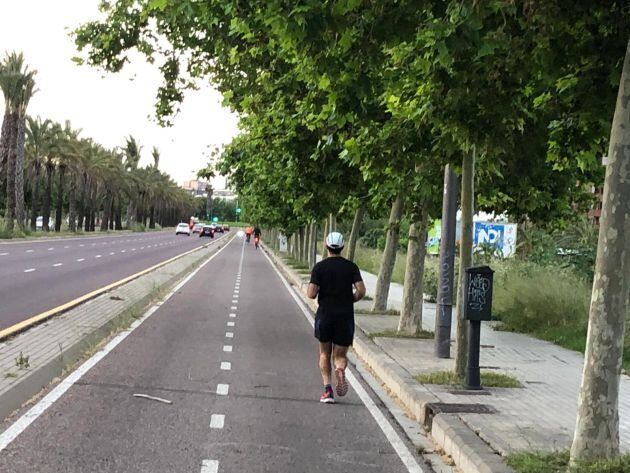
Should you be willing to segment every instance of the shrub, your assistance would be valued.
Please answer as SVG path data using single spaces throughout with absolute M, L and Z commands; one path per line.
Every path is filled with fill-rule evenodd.
M 588 320 L 590 293 L 589 284 L 569 270 L 516 261 L 510 261 L 495 266 L 496 272 L 495 276 L 493 302 L 493 315 L 502 321 L 505 329 L 533 335 L 571 349 L 580 351 L 584 350 Z

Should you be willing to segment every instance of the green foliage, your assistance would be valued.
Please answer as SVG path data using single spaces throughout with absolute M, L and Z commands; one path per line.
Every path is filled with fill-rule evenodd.
M 457 375 L 454 371 L 440 371 L 417 375 L 414 379 L 423 384 L 429 384 L 455 386 L 463 386 L 464 380 Z M 483 387 L 492 388 L 518 388 L 522 387 L 521 383 L 515 378 L 506 374 L 489 371 L 481 371 L 481 383 Z
M 559 452 L 520 452 L 507 456 L 507 464 L 514 469 L 516 473 L 630 473 L 630 455 L 627 454 L 615 459 L 594 461 L 576 465 L 569 468 L 569 461 L 570 457 L 568 451 L 563 451 Z

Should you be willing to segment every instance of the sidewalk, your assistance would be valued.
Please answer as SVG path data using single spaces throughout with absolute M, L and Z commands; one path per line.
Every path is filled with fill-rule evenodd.
M 575 423 L 583 360 L 582 354 L 522 334 L 495 331 L 485 322 L 482 326 L 480 364 L 482 369 L 498 371 L 516 377 L 522 384 L 523 388 L 486 388 L 487 395 L 473 395 L 469 392 L 456 391 L 443 386 L 427 385 L 426 389 L 443 403 L 483 404 L 497 411 L 491 414 L 459 413 L 458 417 L 494 449 L 503 455 L 516 451 L 551 450 L 562 450 L 570 447 Z M 412 378 L 417 374 L 453 369 L 454 359 L 442 360 L 433 356 L 433 340 L 424 340 L 374 337 L 374 342 Z M 620 438 L 622 451 L 630 452 L 630 377 L 623 375 L 621 381 L 619 406 L 620 412 Z M 356 315 L 357 324 L 367 335 L 397 328 L 398 316 Z M 399 310 L 402 300 L 402 284 L 391 283 L 387 308 Z M 435 320 L 435 304 L 425 302 L 423 313 L 423 328 L 433 331 Z M 368 294 L 373 296 L 376 284 L 376 276 L 362 270 Z M 364 302 L 361 307 L 370 307 Z M 450 353 L 454 356 L 454 345 Z

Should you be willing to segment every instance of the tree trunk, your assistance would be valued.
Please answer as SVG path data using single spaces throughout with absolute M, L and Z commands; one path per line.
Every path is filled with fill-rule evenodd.
M 317 228 L 318 226 L 316 220 L 310 224 L 310 234 L 309 257 L 309 261 L 308 259 L 309 268 L 313 268 L 316 263 L 317 243 Z
M 574 462 L 619 456 L 619 388 L 624 342 L 625 318 L 627 311 L 630 273 L 630 190 L 630 44 L 629 40 L 622 72 L 611 133 L 603 197 L 595 271 L 590 308 L 587 341 L 576 425 L 571 452 L 571 462 Z
M 68 194 L 68 198 L 69 204 L 68 215 L 69 229 L 72 233 L 77 231 L 77 200 L 76 195 L 77 191 L 76 187 L 76 176 L 72 175 L 70 181 L 70 186 Z
M 17 132 L 17 125 L 18 117 L 16 113 L 10 113 L 10 125 L 9 144 L 7 164 L 7 183 L 6 196 L 5 227 L 8 232 L 12 232 L 14 227 L 15 209 L 15 186 L 16 168 L 17 150 L 16 146 Z
M 464 318 L 464 304 L 465 270 L 473 265 L 473 225 L 474 203 L 474 173 L 475 151 L 474 147 L 464 154 L 462 169 L 461 196 L 462 218 L 460 245 L 460 263 L 458 285 L 458 293 L 456 311 L 457 328 L 456 339 L 456 357 L 455 370 L 459 377 L 464 378 L 467 364 L 467 335 L 468 323 Z
M 403 299 L 397 332 L 404 334 L 413 335 L 419 333 L 422 329 L 423 291 L 424 261 L 425 263 L 428 219 L 428 210 L 424 204 L 419 216 L 415 215 L 409 229 L 405 277 L 403 291 Z
M 329 225 L 329 232 L 336 232 L 337 230 L 337 219 L 335 214 L 331 213 L 329 217 L 330 222 Z
M 351 232 L 350 237 L 346 246 L 347 250 L 347 259 L 354 261 L 357 242 L 360 229 L 366 209 L 364 204 L 360 204 L 356 209 Z
M 387 232 L 385 248 L 383 254 L 375 291 L 374 302 L 372 310 L 378 312 L 386 310 L 391 279 L 396 259 L 396 252 L 398 244 L 400 225 L 403 209 L 403 202 L 401 197 L 397 196 L 392 204 L 389 220 Z
M 16 148 L 15 175 L 15 216 L 20 230 L 24 231 L 26 220 L 25 206 L 24 189 L 24 153 L 25 131 L 25 118 L 18 115 L 16 119 L 16 139 L 15 144 Z
M 123 206 L 122 203 L 119 197 L 118 209 L 116 213 L 115 226 L 115 230 L 119 231 L 123 230 L 122 219 Z
M 7 109 L 5 112 L 2 124 L 2 128 L 0 134 L 0 198 L 4 199 L 1 203 L 6 204 L 4 201 L 6 195 L 8 156 L 10 147 L 11 123 L 11 115 Z
M 327 258 L 328 252 L 327 253 L 326 239 L 329 232 L 329 220 L 327 217 L 324 222 L 323 240 L 322 251 L 322 260 L 326 258 Z
M 55 232 L 60 232 L 61 228 L 62 221 L 63 215 L 64 191 L 66 165 L 60 165 L 59 169 L 58 192 L 57 199 L 55 223 Z
M 54 163 L 48 158 L 45 167 L 46 174 L 45 191 L 43 201 L 42 213 L 43 221 L 43 225 L 42 227 L 43 231 L 48 232 L 50 231 L 50 218 L 51 208 L 52 194 L 52 190 L 54 167 Z
M 30 225 L 31 230 L 35 232 L 37 228 L 36 223 L 39 211 L 39 189 L 40 185 L 41 163 L 39 160 L 39 157 L 35 157 L 36 160 L 34 164 L 34 176 L 32 188 L 31 204 Z
M 149 224 L 149 228 L 151 229 L 155 229 L 155 206 L 153 205 L 151 205 L 150 209 Z
M 106 198 L 104 204 L 104 209 L 103 216 L 101 221 L 100 230 L 104 232 L 109 229 L 109 224 L 111 217 L 111 210 L 112 206 L 113 194 L 108 188 L 106 194 Z

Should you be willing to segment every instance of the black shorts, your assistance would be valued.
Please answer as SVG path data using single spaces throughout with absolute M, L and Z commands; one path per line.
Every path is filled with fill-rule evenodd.
M 336 345 L 344 347 L 347 347 L 352 345 L 355 328 L 353 319 L 339 319 L 327 320 L 317 317 L 315 321 L 314 332 L 315 337 L 322 343 L 327 343 L 331 342 Z

